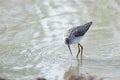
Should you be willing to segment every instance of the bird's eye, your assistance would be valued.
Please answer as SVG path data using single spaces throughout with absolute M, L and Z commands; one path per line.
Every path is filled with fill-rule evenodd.
M 65 38 L 65 44 L 69 44 L 69 39 L 67 38 Z

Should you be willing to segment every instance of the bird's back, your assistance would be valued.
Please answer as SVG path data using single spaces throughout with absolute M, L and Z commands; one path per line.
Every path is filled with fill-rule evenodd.
M 92 23 L 93 22 L 89 22 L 83 25 L 79 26 L 78 26 L 71 28 L 68 30 L 67 31 L 65 35 L 67 37 L 71 36 L 72 35 L 76 36 L 74 37 L 78 37 L 82 36 L 87 32 L 90 27 Z

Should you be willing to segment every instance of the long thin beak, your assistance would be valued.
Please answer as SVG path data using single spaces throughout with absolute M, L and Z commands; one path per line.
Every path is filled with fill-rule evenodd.
M 68 47 L 71 54 L 73 56 L 71 49 L 69 44 L 68 43 Z

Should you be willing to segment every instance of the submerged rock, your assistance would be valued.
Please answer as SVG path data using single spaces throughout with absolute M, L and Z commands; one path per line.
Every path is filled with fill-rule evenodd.
M 33 79 L 35 80 L 47 80 L 45 78 L 39 77 L 37 78 Z
M 69 76 L 66 78 L 64 79 L 67 80 L 103 80 L 103 78 L 94 76 L 92 76 L 88 74 L 82 74 L 82 73 L 78 75 L 73 75 Z
M 1 78 L 0 79 L 1 80 L 5 80 L 7 79 Z

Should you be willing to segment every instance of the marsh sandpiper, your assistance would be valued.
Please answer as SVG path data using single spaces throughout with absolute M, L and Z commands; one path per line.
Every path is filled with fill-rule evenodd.
M 64 36 L 64 41 L 65 43 L 68 47 L 71 54 L 72 55 L 73 55 L 71 50 L 70 45 L 73 44 L 77 43 L 78 45 L 78 52 L 76 56 L 78 60 L 79 52 L 81 55 L 81 63 L 82 61 L 82 56 L 83 50 L 83 46 L 79 43 L 80 41 L 88 30 L 92 24 L 92 20 L 91 22 L 87 22 L 86 24 L 79 26 L 74 27 L 67 30 Z

